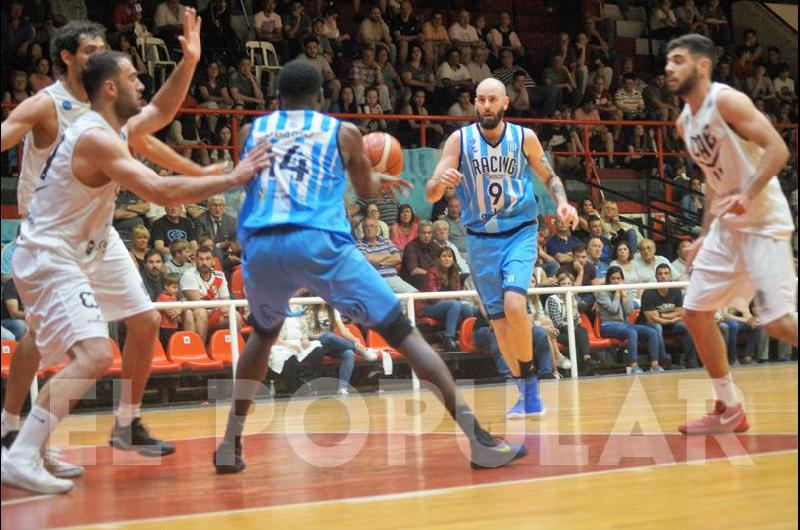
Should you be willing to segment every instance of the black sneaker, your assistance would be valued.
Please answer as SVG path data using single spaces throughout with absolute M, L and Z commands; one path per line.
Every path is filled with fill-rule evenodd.
M 242 457 L 242 445 L 240 436 L 235 436 L 233 445 L 227 441 L 223 441 L 214 453 L 213 458 L 215 469 L 217 474 L 231 474 L 238 473 L 244 470 L 246 465 Z
M 523 444 L 513 444 L 493 437 L 491 443 L 476 440 L 471 442 L 471 467 L 474 469 L 484 469 L 495 468 L 505 466 L 517 459 L 525 456 L 529 453 L 527 447 Z
M 139 454 L 143 456 L 156 457 L 169 455 L 175 452 L 175 446 L 169 442 L 153 438 L 142 424 L 140 418 L 134 418 L 131 424 L 126 427 L 120 427 L 115 418 L 114 426 L 109 441 L 109 445 L 120 450 L 134 450 Z
M 9 431 L 0 439 L 0 443 L 4 449 L 9 450 L 14 442 L 19 433 L 18 429 L 17 430 Z

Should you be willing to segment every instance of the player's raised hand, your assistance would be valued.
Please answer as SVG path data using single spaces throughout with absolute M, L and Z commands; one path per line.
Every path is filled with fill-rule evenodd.
M 448 168 L 443 171 L 438 177 L 440 182 L 445 184 L 449 186 L 456 186 L 460 183 L 463 178 L 463 174 L 455 168 Z
M 262 142 L 257 145 L 248 153 L 247 158 L 243 159 L 230 174 L 234 181 L 233 186 L 238 185 L 246 185 L 256 174 L 270 166 L 273 156 L 272 147 L 269 142 Z
M 178 37 L 183 53 L 183 60 L 197 64 L 201 56 L 201 43 L 200 34 L 202 22 L 201 17 L 198 16 L 194 8 L 186 8 L 184 13 L 183 26 L 183 35 Z
M 579 222 L 579 217 L 576 209 L 571 205 L 566 203 L 561 205 L 557 209 L 557 213 L 560 223 L 569 225 L 573 231 L 577 229 Z

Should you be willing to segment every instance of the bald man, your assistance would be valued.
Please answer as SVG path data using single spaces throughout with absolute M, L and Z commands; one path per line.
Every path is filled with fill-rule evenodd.
M 530 338 L 531 321 L 527 311 L 527 294 L 537 256 L 537 222 L 538 208 L 532 182 L 525 174 L 521 161 L 525 160 L 549 192 L 557 207 L 557 215 L 562 223 L 577 227 L 578 219 L 576 210 L 568 203 L 563 183 L 553 170 L 535 133 L 528 129 L 503 121 L 510 102 L 504 86 L 498 79 L 490 78 L 478 84 L 474 106 L 479 121 L 453 132 L 446 142 L 442 156 L 426 186 L 427 199 L 433 203 L 440 199 L 448 186 L 455 186 L 457 196 L 462 204 L 461 221 L 467 232 L 467 258 L 477 291 L 492 323 L 502 353 L 520 387 L 520 399 L 508 413 L 509 418 L 540 417 L 545 411 L 538 394 L 538 380 L 534 372 L 532 344 Z

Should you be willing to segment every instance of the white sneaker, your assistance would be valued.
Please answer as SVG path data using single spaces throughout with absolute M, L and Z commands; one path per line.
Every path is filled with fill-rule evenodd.
M 3 459 L 2 472 L 2 483 L 14 487 L 23 489 L 37 493 L 65 493 L 72 489 L 73 481 L 54 477 L 45 469 L 42 458 L 38 455 L 24 456 L 9 459 L 7 453 Z
M 374 350 L 368 348 L 364 348 L 358 353 L 367 361 L 376 361 L 378 358 L 377 352 Z
M 56 477 L 61 478 L 75 478 L 84 474 L 84 467 L 61 460 L 61 452 L 59 448 L 53 446 L 46 449 L 43 455 L 44 465 L 49 472 Z
M 349 391 L 345 388 L 341 388 L 337 390 L 337 394 L 341 396 L 349 396 Z
M 560 369 L 567 370 L 571 369 L 571 363 L 570 359 L 565 356 L 561 355 L 557 360 L 556 366 Z

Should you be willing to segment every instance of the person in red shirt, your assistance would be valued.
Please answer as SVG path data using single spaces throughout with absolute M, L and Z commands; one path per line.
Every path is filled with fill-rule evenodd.
M 167 310 L 159 310 L 162 317 L 159 334 L 159 338 L 162 345 L 168 345 L 171 337 L 178 330 L 178 326 L 182 321 L 181 309 L 171 309 Z M 173 273 L 169 273 L 164 276 L 163 287 L 163 291 L 157 297 L 157 302 L 178 302 L 177 296 L 180 280 L 177 274 Z
M 416 303 L 416 312 L 423 317 L 444 321 L 445 325 L 444 340 L 444 346 L 447 351 L 458 351 L 459 348 L 455 340 L 457 328 L 460 320 L 475 316 L 476 312 L 474 308 L 458 300 L 451 299 L 443 300 L 421 300 Z M 439 251 L 435 264 L 428 270 L 423 287 L 424 292 L 458 291 L 462 289 L 459 269 L 455 261 L 455 256 L 451 248 L 445 247 Z

